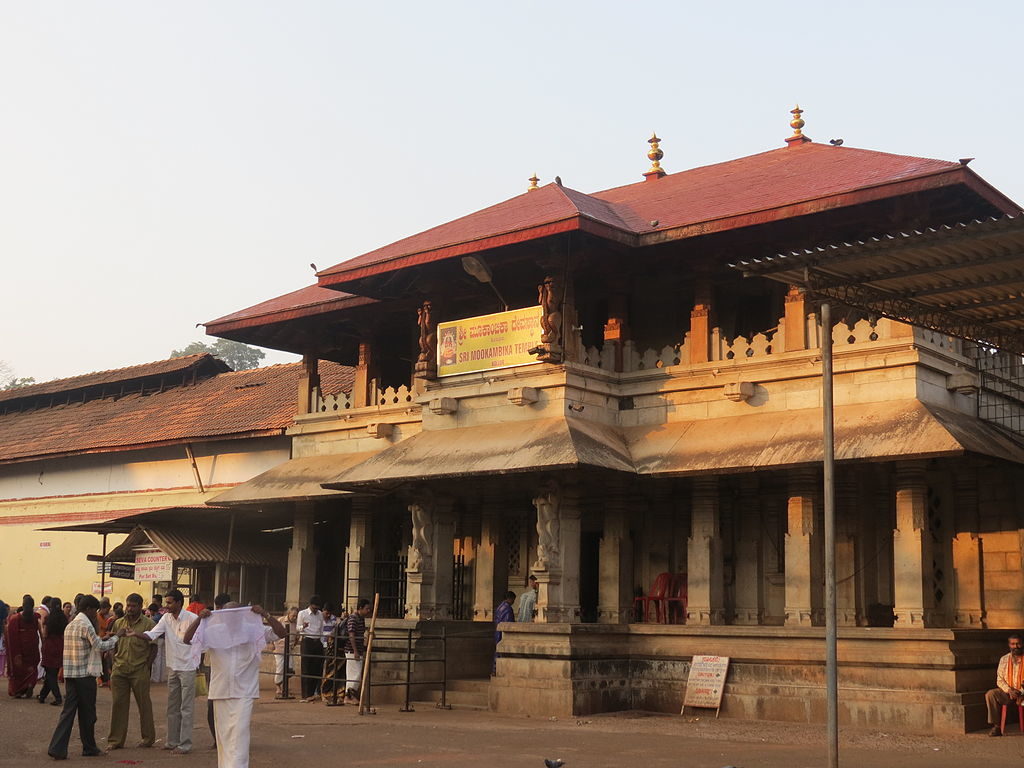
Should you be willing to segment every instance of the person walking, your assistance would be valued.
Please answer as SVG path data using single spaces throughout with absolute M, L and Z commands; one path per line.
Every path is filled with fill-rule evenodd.
M 184 595 L 175 588 L 165 595 L 166 611 L 153 629 L 144 632 L 140 635 L 154 642 L 163 637 L 166 662 L 168 668 L 167 687 L 167 741 L 163 748 L 172 750 L 177 754 L 188 754 L 192 749 L 192 737 L 196 674 L 197 664 L 192 660 L 191 648 L 182 641 L 188 629 L 198 617 L 184 608 Z
M 137 746 L 143 748 L 152 747 L 156 738 L 152 704 L 150 696 L 150 681 L 151 667 L 156 654 L 156 646 L 140 636 L 155 626 L 154 622 L 143 614 L 143 599 L 140 594 L 132 593 L 126 599 L 125 615 L 115 620 L 113 630 L 115 634 L 123 630 L 126 636 L 130 631 L 133 636 L 119 643 L 114 653 L 110 681 L 112 704 L 110 729 L 107 739 L 107 749 L 119 749 L 124 747 L 128 728 L 130 704 L 130 697 L 134 695 L 139 714 L 142 741 Z
M 39 624 L 34 608 L 34 598 L 30 595 L 24 595 L 21 610 L 8 617 L 6 628 L 6 643 L 8 671 L 8 695 L 15 698 L 30 698 L 38 678 L 38 668 L 40 660 L 40 646 Z
M 345 703 L 352 704 L 358 704 L 363 673 L 363 660 L 365 652 L 365 619 L 373 610 L 368 598 L 360 598 L 357 604 L 357 609 L 347 617 L 345 628 L 346 638 L 345 649 L 347 681 Z
M 500 623 L 515 622 L 515 613 L 513 609 L 513 604 L 517 595 L 511 591 L 507 591 L 502 601 L 496 608 L 494 612 L 495 622 L 495 651 L 492 663 L 492 675 L 496 674 L 496 661 L 498 656 L 497 647 L 502 638 L 502 632 L 496 628 Z
M 319 595 L 312 595 L 307 608 L 299 612 L 297 622 L 301 639 L 301 666 L 302 680 L 301 685 L 304 702 L 310 702 L 316 699 L 322 674 L 323 654 L 322 635 L 324 620 L 321 608 L 323 603 Z
M 50 610 L 46 618 L 42 623 L 41 631 L 42 637 L 41 662 L 44 669 L 44 680 L 42 688 L 37 698 L 40 703 L 46 703 L 47 696 L 52 692 L 54 699 L 51 704 L 55 706 L 62 706 L 62 697 L 58 679 L 59 673 L 63 662 L 64 632 L 69 622 L 62 609 L 62 605 L 59 598 L 51 598 Z
M 275 641 L 274 648 L 276 698 L 284 698 L 284 690 L 285 668 L 287 663 L 287 671 L 289 676 L 295 673 L 292 662 L 297 644 L 297 619 L 299 611 L 297 607 L 293 606 L 288 608 L 285 614 L 279 621 L 286 629 L 286 636 Z
M 104 754 L 96 745 L 95 736 L 97 681 L 102 669 L 101 653 L 115 647 L 119 638 L 115 635 L 103 640 L 96 632 L 97 613 L 100 603 L 93 595 L 86 595 L 80 601 L 78 615 L 68 624 L 64 634 L 63 664 L 66 693 L 62 710 L 47 751 L 51 758 L 59 760 L 66 759 L 74 720 L 77 715 L 83 756 L 94 756 Z

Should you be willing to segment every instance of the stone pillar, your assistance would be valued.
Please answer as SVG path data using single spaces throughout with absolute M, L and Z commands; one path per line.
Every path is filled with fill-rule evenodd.
M 741 478 L 737 514 L 737 539 L 735 559 L 735 623 L 741 625 L 758 625 L 762 622 L 764 611 L 764 576 L 762 550 L 762 520 L 757 475 L 751 475 Z
M 853 470 L 847 470 L 836 481 L 836 578 L 837 626 L 857 626 L 864 617 L 864 605 L 862 596 L 858 594 L 858 584 L 857 573 L 858 567 L 857 548 L 858 516 L 859 518 L 857 479 L 849 473 Z
M 347 550 L 347 569 L 345 589 L 347 609 L 351 612 L 355 610 L 359 598 L 363 597 L 372 599 L 374 588 L 373 574 L 375 554 L 372 538 L 373 522 L 371 510 L 372 500 L 365 497 L 353 497 L 350 520 L 349 539 Z
M 301 415 L 315 412 L 315 405 L 313 401 L 313 391 L 319 388 L 318 359 L 314 356 L 304 355 L 298 383 L 297 400 L 297 414 Z
M 690 363 L 696 364 L 710 361 L 712 292 L 710 282 L 705 277 L 697 280 L 695 291 L 695 302 L 691 313 L 689 337 Z
M 687 568 L 688 588 L 687 623 L 699 625 L 723 624 L 725 619 L 722 544 L 720 534 L 720 515 L 717 477 L 698 477 L 692 481 L 691 534 L 688 544 Z
M 580 547 L 580 509 L 577 493 L 549 481 L 542 486 L 533 501 L 537 511 L 537 529 L 538 535 L 537 558 L 532 570 L 538 581 L 537 623 L 574 623 L 580 621 L 579 590 Z
M 785 326 L 784 351 L 796 351 L 808 349 L 807 328 L 807 306 L 804 293 L 799 287 L 790 286 L 784 301 L 784 316 Z
M 932 545 L 927 516 L 927 490 L 924 461 L 909 461 L 898 464 L 896 472 L 896 525 L 893 537 L 894 567 L 895 624 L 896 628 L 923 628 L 931 625 L 933 597 L 931 587 Z
M 474 596 L 473 619 L 479 621 L 493 621 L 494 610 L 508 588 L 508 566 L 507 543 L 502 541 L 501 498 L 491 496 L 485 497 L 482 503 L 480 535 L 475 561 L 474 580 Z
M 613 347 L 614 351 L 615 371 L 624 371 L 623 361 L 624 344 L 629 339 L 628 316 L 628 297 L 624 294 L 612 294 L 609 300 L 609 306 L 607 322 L 604 327 L 604 343 Z
M 297 502 L 295 506 L 291 547 L 288 555 L 286 589 L 286 601 L 288 605 L 304 606 L 311 595 L 315 594 L 316 566 L 317 553 L 313 542 L 314 519 L 312 502 Z
M 954 612 L 953 621 L 955 627 L 987 628 L 987 623 L 983 599 L 982 542 L 978 534 L 979 530 L 977 474 L 973 469 L 965 468 L 955 474 L 955 535 L 952 548 L 954 593 L 953 598 Z
M 407 574 L 407 619 L 420 620 L 445 619 L 450 618 L 453 580 L 453 561 L 454 519 L 450 499 L 436 497 L 426 491 L 419 491 L 408 505 L 412 523 L 412 543 L 408 549 Z
M 817 473 L 813 470 L 795 470 L 789 477 L 789 495 L 787 505 L 787 528 L 785 548 L 785 626 L 811 626 L 820 624 L 822 586 L 815 578 L 815 574 L 821 573 L 823 554 L 820 550 L 816 528 Z
M 620 624 L 629 622 L 632 606 L 632 551 L 633 547 L 628 524 L 628 498 L 625 489 L 620 486 L 614 489 L 604 501 L 604 516 L 602 537 L 600 541 L 599 570 L 598 622 L 608 624 Z
M 375 363 L 372 345 L 368 342 L 360 342 L 358 349 L 358 359 L 354 374 L 354 381 L 352 393 L 352 408 L 359 408 L 369 406 L 373 398 L 374 379 L 376 378 Z

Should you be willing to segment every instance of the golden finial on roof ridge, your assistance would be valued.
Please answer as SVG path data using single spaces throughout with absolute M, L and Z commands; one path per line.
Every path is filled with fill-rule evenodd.
M 660 160 L 664 157 L 664 153 L 660 148 L 660 143 L 661 139 L 656 135 L 656 132 L 652 132 L 652 136 L 647 142 L 652 146 L 647 154 L 648 159 L 652 162 L 651 168 L 643 174 L 648 180 L 666 175 L 660 164 Z
M 802 130 L 805 125 L 805 121 L 801 117 L 803 111 L 797 103 L 795 108 L 789 112 L 794 116 L 790 122 L 790 126 L 794 131 L 792 135 L 785 140 L 788 144 L 795 144 L 809 142 L 812 140 L 803 134 Z
M 527 191 L 533 191 L 539 189 L 538 183 L 539 179 L 535 173 L 527 180 L 531 183 Z

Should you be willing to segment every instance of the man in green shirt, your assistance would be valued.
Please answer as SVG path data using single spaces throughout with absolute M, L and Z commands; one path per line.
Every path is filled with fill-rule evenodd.
M 142 740 L 138 747 L 152 747 L 156 737 L 150 691 L 151 667 L 158 648 L 141 635 L 155 626 L 153 621 L 142 613 L 143 600 L 139 594 L 131 594 L 125 600 L 125 615 L 114 622 L 113 633 L 122 629 L 133 632 L 135 636 L 125 638 L 117 644 L 111 675 L 112 707 L 110 732 L 107 738 L 108 749 L 118 749 L 124 747 L 128 727 L 130 700 L 130 695 L 134 694 L 140 718 Z

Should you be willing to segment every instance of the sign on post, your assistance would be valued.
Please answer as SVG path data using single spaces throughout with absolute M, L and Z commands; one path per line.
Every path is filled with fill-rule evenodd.
M 527 351 L 540 344 L 542 306 L 536 306 L 488 315 L 441 323 L 437 327 L 437 361 L 438 375 L 442 376 L 490 370 L 537 363 L 539 359 Z
M 692 660 L 687 681 L 686 689 L 682 711 L 684 714 L 687 706 L 702 708 L 716 708 L 716 719 L 719 713 L 730 657 L 703 655 L 694 655 Z
M 111 581 L 106 581 L 101 584 L 101 582 L 92 582 L 92 594 L 97 595 L 108 594 L 112 591 L 113 585 Z
M 173 562 L 171 557 L 158 550 L 136 551 L 135 568 L 135 581 L 170 581 L 173 576 Z
M 120 579 L 135 580 L 135 566 L 123 563 L 111 563 L 108 572 L 110 577 Z

